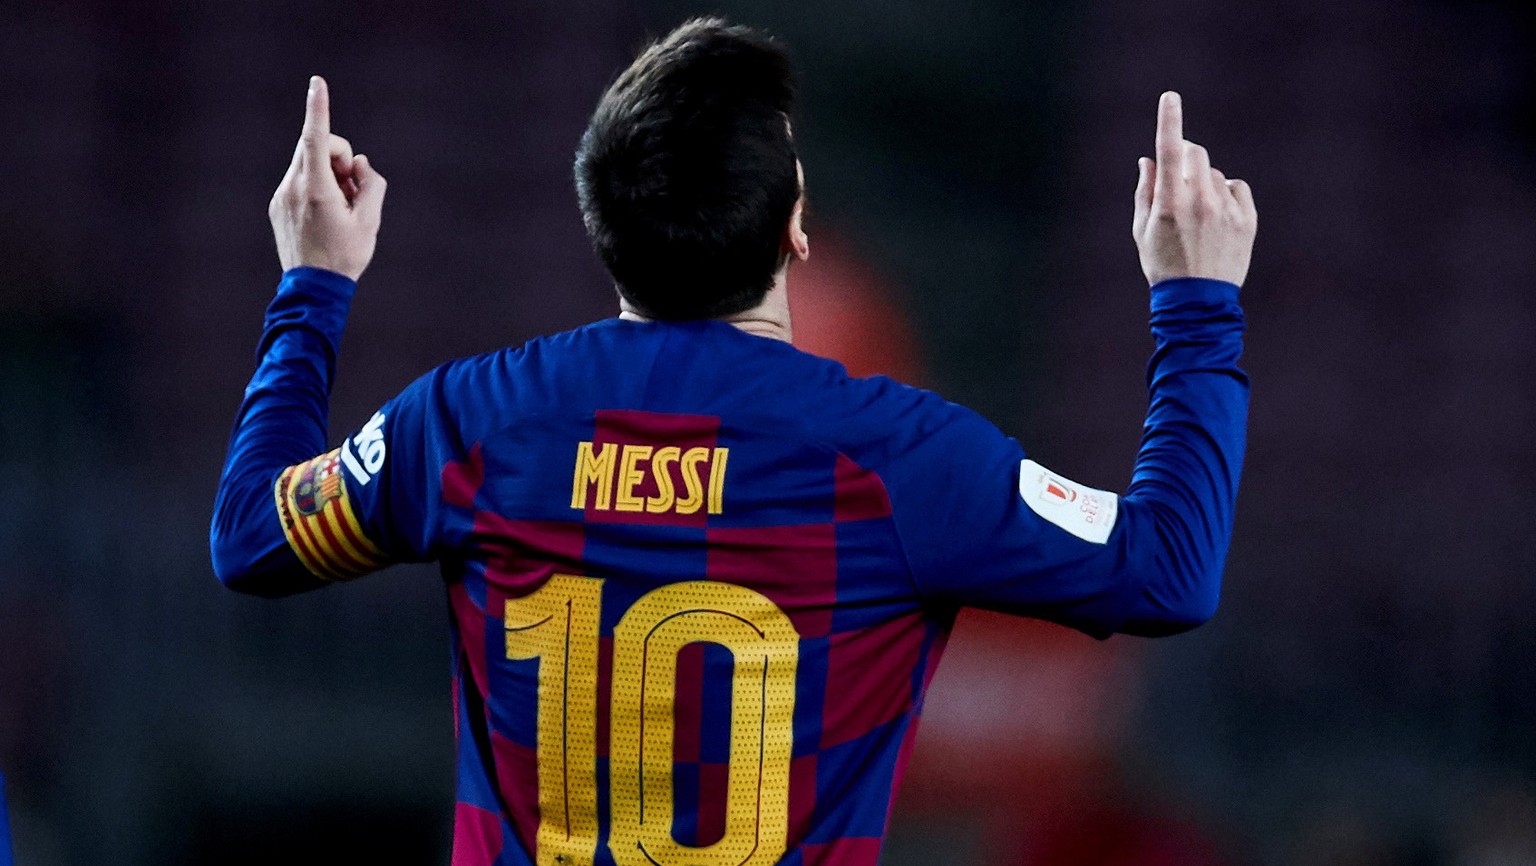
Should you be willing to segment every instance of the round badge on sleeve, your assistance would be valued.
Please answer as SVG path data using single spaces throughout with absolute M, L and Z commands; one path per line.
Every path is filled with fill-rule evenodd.
M 1024 502 L 1036 515 L 1081 539 L 1096 544 L 1106 544 L 1118 515 L 1118 494 L 1084 486 L 1053 473 L 1031 459 L 1025 459 L 1020 464 L 1019 493 Z

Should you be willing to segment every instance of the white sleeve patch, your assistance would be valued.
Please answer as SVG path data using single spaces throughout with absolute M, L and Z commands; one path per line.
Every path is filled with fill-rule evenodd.
M 1020 464 L 1019 493 L 1027 506 L 1041 518 L 1086 541 L 1097 544 L 1106 544 L 1118 515 L 1118 495 L 1112 492 L 1094 489 L 1073 482 L 1051 472 L 1033 460 L 1025 459 Z
M 387 448 L 383 427 L 386 417 L 383 410 L 375 413 L 359 433 L 343 442 L 340 451 L 341 462 L 360 486 L 366 486 L 381 469 L 387 456 Z

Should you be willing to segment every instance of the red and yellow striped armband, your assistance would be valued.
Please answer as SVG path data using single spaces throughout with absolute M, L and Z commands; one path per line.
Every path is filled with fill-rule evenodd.
M 289 544 L 309 571 L 325 580 L 348 580 L 377 570 L 389 564 L 387 557 L 364 533 L 341 472 L 340 448 L 285 469 L 273 487 L 282 528 Z

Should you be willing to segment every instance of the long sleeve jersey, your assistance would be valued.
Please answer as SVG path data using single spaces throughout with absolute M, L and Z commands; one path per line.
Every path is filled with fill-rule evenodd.
M 928 687 L 958 609 L 969 606 L 1052 620 L 1096 636 L 1173 634 L 1208 620 L 1217 603 L 1244 451 L 1248 380 L 1238 366 L 1244 322 L 1236 285 L 1201 279 L 1170 280 L 1152 287 L 1149 404 L 1132 482 L 1122 495 L 1078 484 L 1030 459 L 1019 443 L 970 410 L 883 377 L 851 378 L 841 365 L 718 321 L 644 322 L 610 319 L 509 349 L 447 363 L 420 378 L 327 452 L 327 400 L 355 283 L 334 273 L 299 267 L 285 274 L 272 301 L 219 486 L 211 535 L 214 571 L 232 589 L 274 597 L 350 579 L 397 562 L 438 561 L 451 610 L 458 767 L 454 865 L 875 864 Z

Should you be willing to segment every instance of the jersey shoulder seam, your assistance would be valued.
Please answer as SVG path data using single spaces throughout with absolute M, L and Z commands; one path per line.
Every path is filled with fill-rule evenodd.
M 890 506 L 890 514 L 885 518 L 890 525 L 907 579 L 920 603 L 926 607 L 930 601 L 918 582 L 900 527 L 895 515 L 896 507 L 891 491 L 883 476 L 879 471 L 866 467 L 842 450 L 834 448 L 835 453 L 847 459 L 875 477 L 880 484 Z M 828 443 L 824 443 L 817 439 L 818 443 L 831 447 Z

